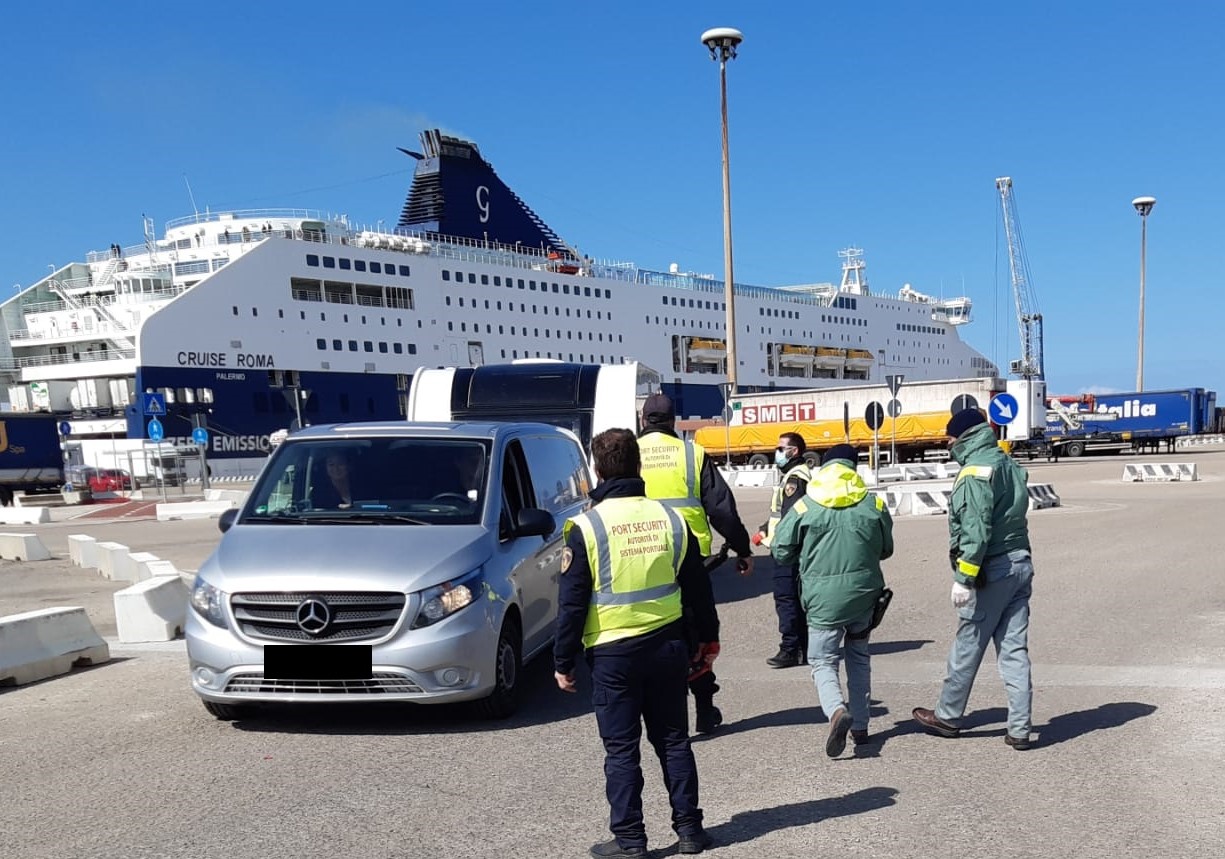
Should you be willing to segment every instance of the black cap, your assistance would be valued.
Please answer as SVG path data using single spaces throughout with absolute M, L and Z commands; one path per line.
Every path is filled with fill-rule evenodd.
M 946 433 L 949 437 L 954 439 L 958 438 L 969 429 L 980 424 L 986 423 L 986 419 L 980 410 L 973 408 L 967 408 L 954 414 L 946 426 Z
M 822 455 L 821 464 L 825 465 L 835 460 L 844 460 L 853 464 L 858 461 L 858 454 L 855 448 L 848 444 L 839 444 L 827 451 Z
M 671 398 L 661 393 L 649 395 L 644 404 L 642 414 L 644 423 L 669 424 L 675 420 L 675 408 Z

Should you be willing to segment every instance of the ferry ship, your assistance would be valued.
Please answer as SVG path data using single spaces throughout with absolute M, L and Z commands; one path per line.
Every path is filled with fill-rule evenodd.
M 727 356 L 723 281 L 709 274 L 642 269 L 631 263 L 592 259 L 565 242 L 498 176 L 473 143 L 432 130 L 421 134 L 421 151 L 400 150 L 418 162 L 395 230 L 361 229 L 344 216 L 294 209 L 203 212 L 168 222 L 160 238 L 147 217 L 141 243 L 92 252 L 22 289 L 2 304 L 0 358 L 10 410 L 63 413 L 75 437 L 147 437 L 146 393 L 162 393 L 165 413 L 158 416 L 167 442 L 190 448 L 193 428 L 207 427 L 209 457 L 259 464 L 274 433 L 291 425 L 402 418 L 411 377 L 418 367 L 470 366 L 528 358 L 593 363 L 637 362 L 656 371 L 682 416 L 703 417 L 721 413 Z M 958 329 L 971 319 L 969 298 L 939 300 L 906 287 L 892 297 L 870 291 L 861 250 L 842 250 L 842 282 L 768 288 L 735 284 L 738 379 L 742 391 L 861 384 L 898 372 L 913 380 L 999 375 L 995 365 L 960 339 Z

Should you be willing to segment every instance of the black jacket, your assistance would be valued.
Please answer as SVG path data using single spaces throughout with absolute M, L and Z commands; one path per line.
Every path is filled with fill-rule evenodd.
M 699 488 L 700 500 L 712 528 L 724 538 L 738 558 L 745 558 L 751 555 L 752 550 L 749 533 L 740 519 L 733 494 L 720 473 L 712 457 L 706 455 L 701 466 Z M 650 425 L 640 433 L 639 438 L 656 431 L 679 439 L 675 431 L 663 427 Z
M 554 647 L 554 665 L 557 672 L 568 675 L 573 671 L 576 658 L 582 648 L 582 634 L 591 605 L 593 578 L 587 556 L 586 543 L 580 526 L 571 527 L 566 544 L 572 555 L 569 567 L 559 578 L 558 614 Z M 709 578 L 702 564 L 702 557 L 696 537 L 687 528 L 688 548 L 677 578 L 686 616 L 692 618 L 698 642 L 713 642 L 718 640 L 719 623 Z M 611 642 L 592 649 L 608 655 L 629 655 L 661 638 L 684 638 L 684 623 L 680 620 L 647 634 Z M 621 478 L 603 482 L 590 493 L 593 505 L 607 498 L 645 497 L 645 484 L 640 478 Z
M 784 486 L 784 490 L 780 512 L 780 515 L 785 515 L 797 501 L 804 496 L 807 489 L 808 481 L 792 476 Z M 802 463 L 804 459 L 802 455 L 791 459 L 779 470 L 785 475 L 789 470 Z M 768 527 L 768 521 L 760 526 L 759 531 L 766 532 Z M 786 491 L 790 484 L 795 484 L 791 492 Z

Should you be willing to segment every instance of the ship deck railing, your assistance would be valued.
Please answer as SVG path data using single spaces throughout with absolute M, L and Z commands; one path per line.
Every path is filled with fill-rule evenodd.
M 0 358 L 0 370 L 15 370 L 28 367 L 43 366 L 53 366 L 67 364 L 85 364 L 100 361 L 135 360 L 135 349 L 113 349 L 104 351 L 81 352 L 73 354 L 63 354 L 57 353 L 32 356 L 5 358 Z

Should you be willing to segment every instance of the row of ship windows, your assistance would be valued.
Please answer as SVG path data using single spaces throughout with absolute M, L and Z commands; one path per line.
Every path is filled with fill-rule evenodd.
M 358 259 L 340 258 L 306 254 L 306 264 L 311 267 L 321 267 L 331 269 L 349 270 L 379 274 L 398 275 L 404 277 L 410 276 L 410 267 L 402 264 L 383 263 Z
M 381 354 L 386 354 L 390 351 L 395 354 L 417 354 L 417 348 L 415 344 L 404 344 L 397 342 L 390 343 L 383 341 L 372 341 L 366 340 L 361 342 L 361 351 L 372 353 L 376 351 Z M 345 351 L 345 345 L 347 341 L 347 351 L 354 352 L 359 351 L 359 341 L 352 339 L 345 341 L 341 339 L 331 339 L 331 351 Z M 317 350 L 328 351 L 328 340 L 324 338 L 317 338 L 316 342 Z
M 474 322 L 469 330 L 468 323 L 459 322 L 459 331 L 463 333 L 481 333 L 481 325 Z M 591 332 L 587 332 L 587 340 L 613 343 L 613 335 L 609 334 L 606 342 L 605 335 L 601 332 L 594 336 Z M 516 326 L 509 326 L 509 333 L 513 336 L 528 336 L 528 330 L 525 325 L 521 329 Z M 554 329 L 552 333 L 546 328 L 543 335 L 547 339 L 554 336 L 557 340 L 563 339 L 561 330 Z M 583 336 L 582 331 L 575 337 L 573 331 L 567 330 L 564 335 L 567 340 L 576 339 L 581 340 Z M 485 334 L 494 334 L 492 324 L 485 324 Z M 497 325 L 497 333 L 502 336 L 506 333 L 504 325 Z M 455 331 L 455 322 L 448 321 L 447 325 L 448 331 Z M 540 328 L 533 328 L 531 336 L 540 337 Z M 623 342 L 623 335 L 617 334 L 617 342 Z
M 289 412 L 289 406 L 287 400 L 279 394 L 272 394 L 258 391 L 253 393 L 252 398 L 253 409 L 257 413 L 263 413 L 284 414 Z M 356 410 L 353 405 L 349 394 L 340 392 L 337 396 L 337 403 L 340 414 L 349 414 Z M 314 393 L 304 401 L 303 410 L 306 414 L 317 414 L 320 410 L 320 394 Z M 370 415 L 376 415 L 376 399 L 368 396 L 365 400 L 365 414 Z
M 663 306 L 674 306 L 687 307 L 697 309 L 715 310 L 726 311 L 726 304 L 722 302 L 717 302 L 689 299 L 682 298 L 678 301 L 677 297 L 661 296 L 661 302 Z M 793 311 L 787 311 L 789 314 Z
M 471 299 L 470 304 L 466 306 L 464 297 L 458 297 L 458 305 L 462 307 L 469 306 L 477 310 L 477 299 Z M 562 316 L 562 308 L 554 307 L 552 309 L 555 316 Z M 496 310 L 500 311 L 504 308 L 502 301 L 495 301 Z M 573 314 L 574 318 L 582 318 L 582 310 L 576 309 Z M 507 302 L 506 310 L 514 312 L 514 302 Z M 596 311 L 595 319 L 605 319 L 603 311 Z M 539 306 L 534 303 L 531 307 L 531 313 L 538 314 Z M 483 301 L 485 309 L 491 309 L 491 301 L 487 299 Z M 519 303 L 520 312 L 527 312 L 527 304 Z M 452 304 L 450 296 L 445 296 L 445 303 L 448 307 Z M 571 309 L 566 307 L 564 315 L 571 318 Z M 586 312 L 586 318 L 592 318 L 592 312 L 589 308 Z M 606 318 L 611 321 L 613 316 L 610 310 Z M 544 315 L 548 314 L 549 309 L 546 305 L 544 309 Z
M 531 350 L 522 350 L 522 356 L 516 348 L 509 351 L 510 359 L 525 358 L 544 358 L 568 361 L 572 363 L 576 362 L 576 353 L 564 353 L 547 351 L 542 354 L 541 350 L 536 350 L 533 355 Z M 585 354 L 579 353 L 577 357 L 578 363 L 619 363 L 624 364 L 626 360 L 625 356 Z M 501 348 L 500 353 L 503 359 L 508 358 L 508 350 Z
M 939 335 L 946 335 L 948 330 L 932 326 L 913 325 L 909 324 L 897 323 L 896 330 L 903 331 Z
M 508 288 L 526 289 L 530 291 L 551 292 L 555 294 L 573 295 L 575 297 L 590 297 L 611 299 L 611 290 L 604 288 L 580 287 L 576 285 L 552 283 L 542 281 L 528 280 L 518 279 L 507 277 L 504 285 Z M 454 271 L 454 282 L 473 284 L 490 285 L 490 275 L 478 275 L 470 272 Z M 452 281 L 452 272 L 444 269 L 441 273 L 443 281 Z M 495 286 L 503 286 L 502 276 L 494 275 L 491 282 Z
M 251 311 L 252 317 L 258 317 L 259 313 L 258 308 L 252 306 Z M 345 324 L 350 322 L 349 314 L 345 312 L 342 316 L 342 320 Z M 240 311 L 238 306 L 232 306 L 232 315 L 238 316 Z M 368 320 L 366 315 L 360 315 L 360 324 L 366 325 Z M 386 317 L 379 317 L 379 323 L 384 326 L 388 325 Z M 278 309 L 278 318 L 285 319 L 285 314 L 283 309 Z M 395 321 L 397 327 L 403 327 L 403 320 L 398 317 Z M 300 311 L 300 320 L 306 321 L 306 311 Z M 321 322 L 326 322 L 326 314 L 321 312 L 319 318 Z M 423 325 L 421 320 L 417 320 L 417 327 L 422 329 Z

